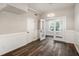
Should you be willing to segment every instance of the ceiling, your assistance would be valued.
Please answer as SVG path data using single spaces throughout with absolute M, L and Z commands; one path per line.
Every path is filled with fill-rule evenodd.
M 74 4 L 72 3 L 28 3 L 27 5 L 31 8 L 38 11 L 40 13 L 44 13 L 53 11 L 58 10 L 69 7 L 74 6 Z
M 3 11 L 11 12 L 17 14 L 22 14 L 26 12 L 22 10 L 10 5 L 8 5 L 4 8 L 3 8 L 2 12 Z
M 17 5 L 15 4 L 13 5 L 12 4 L 4 3 L 3 4 L 0 4 L 0 12 L 11 12 L 11 13 L 14 13 L 19 15 L 19 14 L 23 14 L 27 12 L 24 9 L 20 9 L 24 7 L 26 8 L 27 6 L 24 6 L 23 4 L 17 4 Z M 20 8 L 18 8 L 20 6 Z M 18 5 L 18 7 L 17 6 Z M 21 6 L 20 5 L 21 5 Z M 21 7 L 22 6 L 22 7 Z
M 14 3 L 16 4 L 11 5 L 13 4 L 7 4 L 5 8 L 2 9 L 5 11 L 7 11 L 19 14 L 25 13 L 26 10 L 31 11 L 37 12 L 37 13 L 41 14 L 51 12 L 58 10 L 61 10 L 65 8 L 71 8 L 69 7 L 74 6 L 74 3 L 22 3 L 24 4 L 20 3 L 21 4 Z M 0 7 L 1 9 L 2 4 Z M 3 5 L 3 7 L 4 7 L 4 6 Z M 17 7 L 19 8 L 16 8 Z

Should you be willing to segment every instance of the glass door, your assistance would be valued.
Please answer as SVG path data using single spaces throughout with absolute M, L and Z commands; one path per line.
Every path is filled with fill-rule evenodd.
M 57 37 L 62 38 L 64 36 L 64 32 L 66 29 L 66 21 L 65 17 L 63 17 L 59 18 L 49 19 L 47 21 L 48 27 L 47 31 L 47 35 L 51 35 L 55 37 L 56 38 Z

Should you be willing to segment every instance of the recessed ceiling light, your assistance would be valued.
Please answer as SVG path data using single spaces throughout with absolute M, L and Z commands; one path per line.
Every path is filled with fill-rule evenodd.
M 56 15 L 54 13 L 51 13 L 47 14 L 47 17 L 54 17 Z

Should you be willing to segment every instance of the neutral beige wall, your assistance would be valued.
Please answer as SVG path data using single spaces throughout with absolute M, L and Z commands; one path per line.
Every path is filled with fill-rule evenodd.
M 75 4 L 75 30 L 79 32 L 79 4 Z
M 38 39 L 38 29 L 37 31 L 38 24 L 37 26 L 38 22 L 37 24 L 38 20 L 38 17 L 40 16 L 35 16 L 35 13 L 30 12 L 28 11 L 27 13 L 18 15 L 18 14 L 13 13 L 9 12 L 0 12 L 0 55 L 2 55 L 13 50 L 25 45 L 29 43 Z
M 66 28 L 68 30 L 74 30 L 74 6 L 69 6 L 69 7 L 62 9 L 54 11 L 52 11 L 54 14 L 55 12 L 55 17 L 67 16 L 66 17 L 66 25 L 67 23 Z M 46 13 L 42 15 L 42 19 L 43 18 L 47 17 L 45 16 L 47 13 Z M 49 12 L 50 13 L 49 11 L 48 14 Z
M 35 16 L 35 13 L 30 11 L 20 14 L 18 14 L 14 12 L 12 12 L 13 9 L 10 10 L 10 11 L 6 12 L 6 10 L 2 10 L 0 13 L 0 55 L 4 54 L 8 52 L 18 48 L 29 43 L 38 39 L 38 28 L 37 30 L 38 24 L 38 17 L 40 16 Z M 17 5 L 19 6 L 17 7 L 23 7 L 21 6 Z M 24 8 L 26 11 L 27 7 L 26 6 L 26 9 Z M 20 12 L 19 10 L 18 12 Z
M 24 32 L 26 31 L 26 17 L 25 19 L 26 15 L 22 14 L 24 15 L 18 15 L 13 13 L 2 11 L 4 12 L 0 12 L 0 34 L 6 34 L 11 33 Z
M 75 37 L 74 35 L 75 39 L 75 43 L 74 43 L 76 48 L 79 54 L 79 3 L 76 3 L 75 6 L 74 13 L 75 11 L 74 15 L 75 13 Z

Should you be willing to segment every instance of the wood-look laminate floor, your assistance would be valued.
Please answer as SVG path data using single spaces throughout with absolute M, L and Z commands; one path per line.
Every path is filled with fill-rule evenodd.
M 31 42 L 31 43 L 24 46 L 20 48 L 8 53 L 2 56 L 78 56 L 78 54 L 73 44 L 67 43 L 56 41 L 52 40 L 54 39 L 50 37 L 46 37 L 48 38 L 42 41 L 36 40 L 38 41 Z

